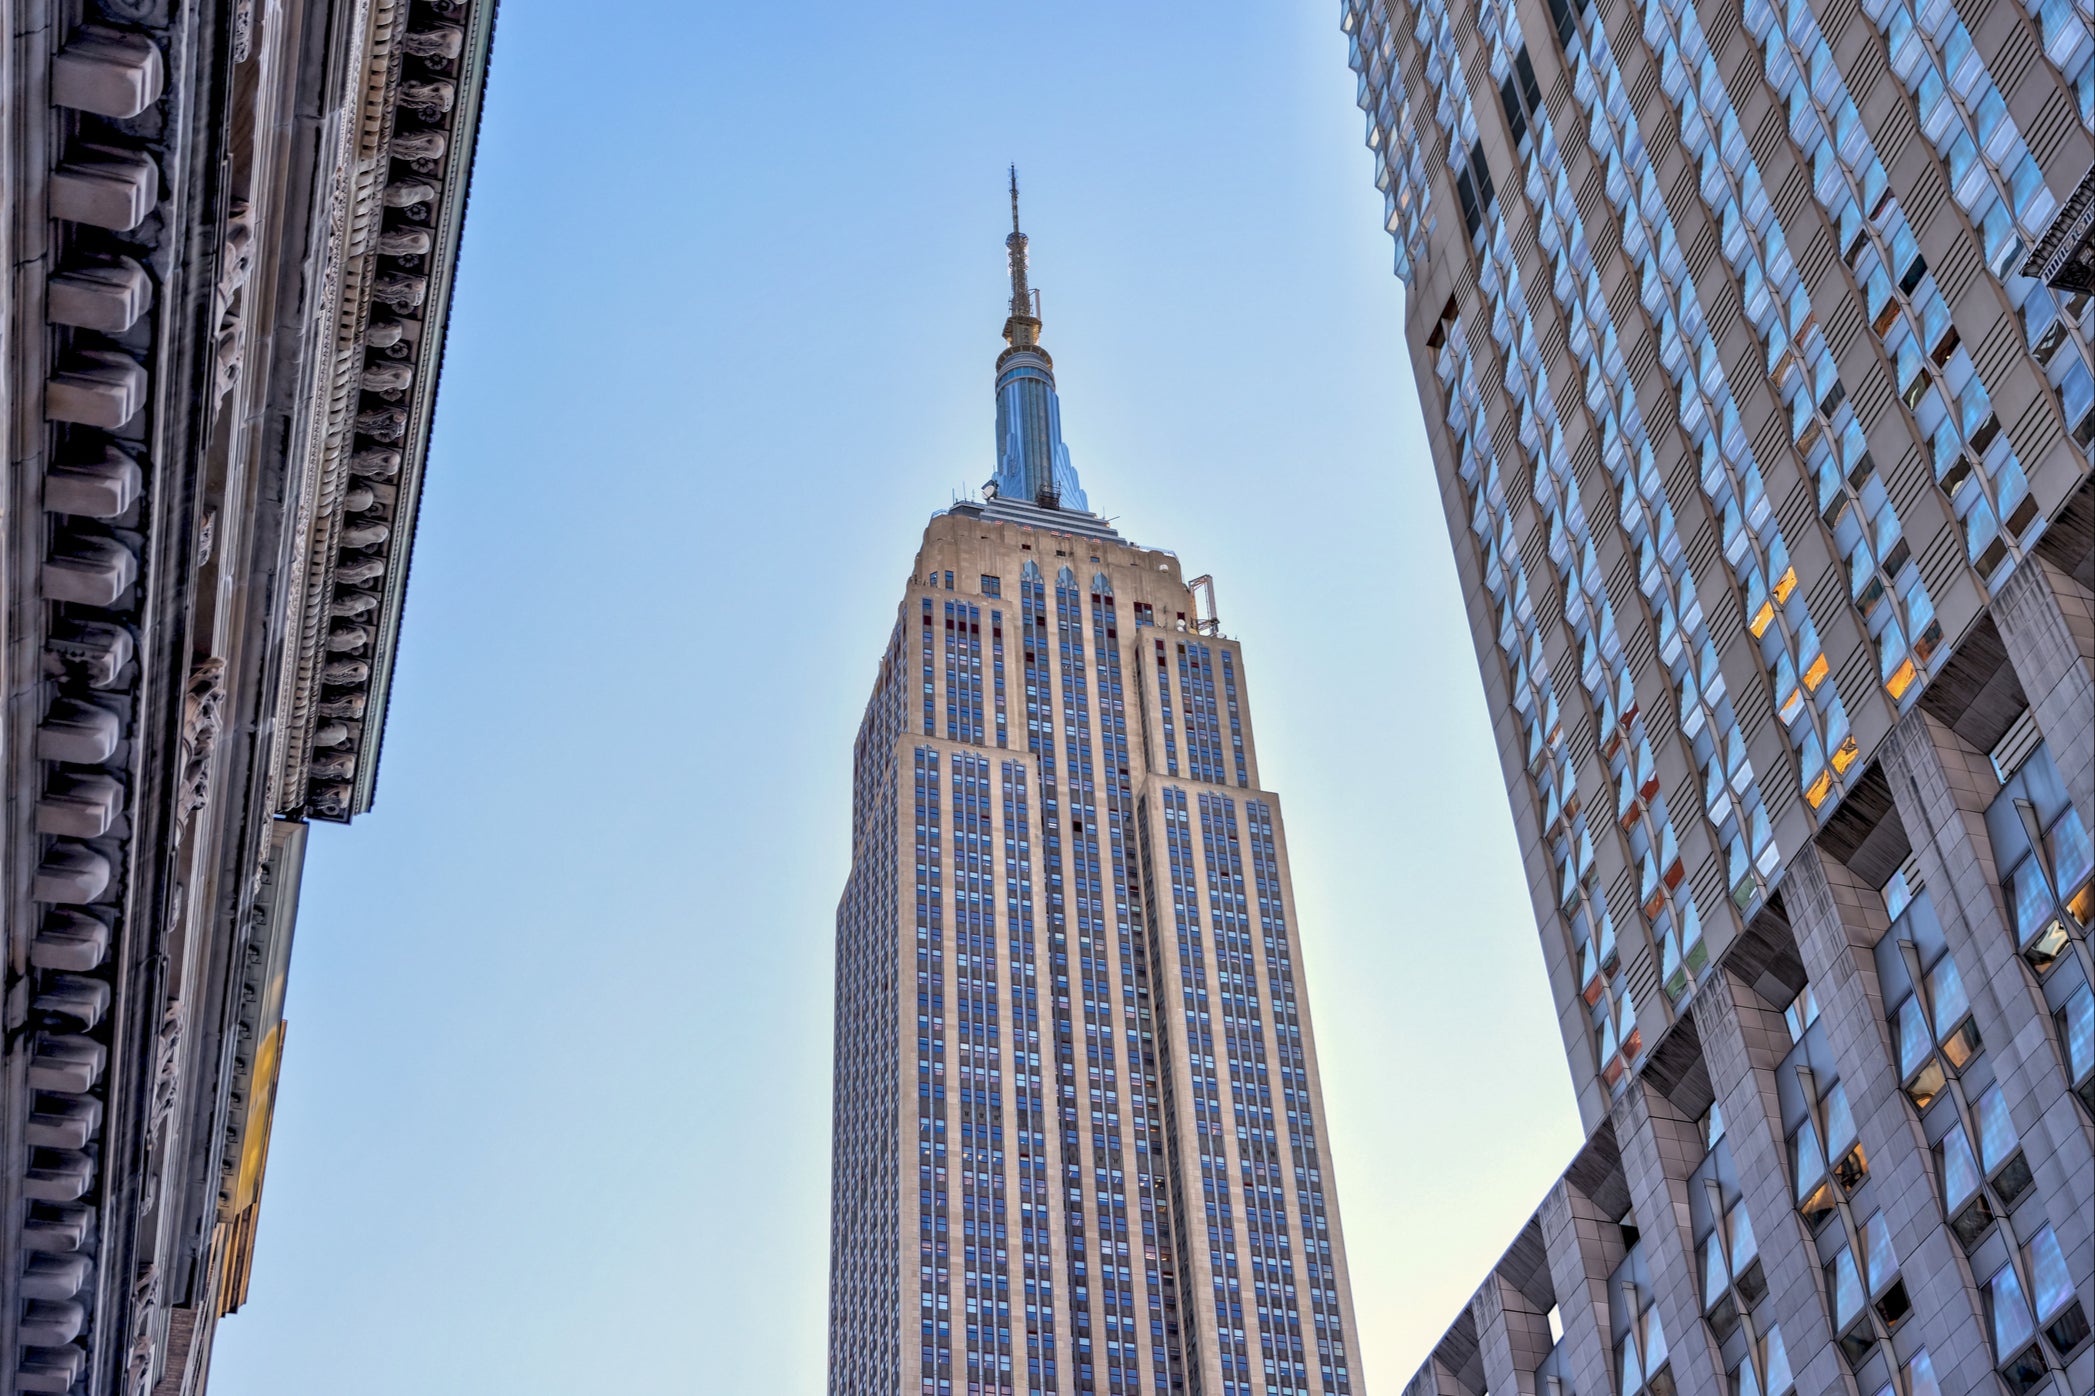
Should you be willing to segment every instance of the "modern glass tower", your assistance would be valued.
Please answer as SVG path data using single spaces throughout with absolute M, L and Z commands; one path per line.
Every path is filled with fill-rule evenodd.
M 1183 579 L 1176 556 L 1130 543 L 1087 507 L 1062 438 L 1053 371 L 1028 283 L 1014 176 L 1010 314 L 997 370 L 997 471 L 982 497 L 933 517 L 925 532 L 856 743 L 852 869 L 838 911 L 830 1365 L 832 1396 L 1137 1396 L 1342 1396 L 1362 1390 L 1278 798 L 1260 783 L 1243 652 L 1215 624 L 1207 578 Z
M 2088 0 L 1618 0 L 1346 0 L 1342 13 L 1407 299 L 1406 333 L 1588 1143 L 1414 1378 L 1413 1393 L 2087 1394 L 2095 1385 L 2095 960 L 2089 948 L 2095 771 L 2095 389 L 2087 253 L 2095 144 L 2095 29 Z

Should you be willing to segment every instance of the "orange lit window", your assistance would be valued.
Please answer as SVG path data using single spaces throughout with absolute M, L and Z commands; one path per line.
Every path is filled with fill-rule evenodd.
M 1911 685 L 1917 673 L 1914 663 L 1908 658 L 1886 681 L 1886 689 L 1895 700 L 1902 698 L 1904 693 Z
M 1797 577 L 1794 567 L 1790 567 L 1774 585 L 1772 594 L 1774 603 L 1778 605 L 1785 603 L 1797 585 Z
M 1830 667 L 1822 652 L 1811 664 L 1804 675 L 1804 685 L 1807 690 L 1814 692 L 1827 675 Z
M 1835 772 L 1844 775 L 1859 757 L 1859 745 L 1853 736 L 1848 736 L 1832 754 L 1832 765 Z
M 1822 770 L 1819 775 L 1806 790 L 1806 798 L 1813 809 L 1820 808 L 1830 792 L 1832 777 L 1831 772 Z

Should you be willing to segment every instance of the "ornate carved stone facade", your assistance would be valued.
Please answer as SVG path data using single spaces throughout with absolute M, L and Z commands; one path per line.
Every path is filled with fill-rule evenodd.
M 204 1389 L 215 1324 L 245 1298 L 284 1030 L 281 1010 L 308 819 L 346 821 L 370 805 L 494 15 L 494 0 L 24 0 L 0 37 L 0 333 L 6 474 L 0 480 L 4 813 L 5 1049 L 0 1085 L 0 1372 L 6 1392 L 176 1396 Z

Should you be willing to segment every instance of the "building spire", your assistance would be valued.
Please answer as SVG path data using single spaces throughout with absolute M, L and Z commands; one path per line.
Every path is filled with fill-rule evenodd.
M 1020 228 L 1018 183 L 1014 164 L 1010 168 L 1010 195 L 1012 215 L 1012 231 L 1006 240 L 1007 254 L 1012 290 L 1009 314 L 1004 331 L 1006 342 L 1015 348 L 1037 346 L 1041 323 L 1027 277 L 1027 238 Z
M 1062 439 L 1052 359 L 1041 345 L 1037 295 L 1028 285 L 1027 238 L 1020 225 L 1015 164 L 1010 171 L 1012 229 L 1006 241 L 1012 295 L 1003 334 L 1008 346 L 997 359 L 998 467 L 986 490 L 990 495 L 1053 509 L 1089 510 Z

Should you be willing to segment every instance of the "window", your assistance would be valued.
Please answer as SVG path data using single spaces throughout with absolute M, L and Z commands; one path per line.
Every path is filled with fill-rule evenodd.
M 1917 1351 L 1901 1368 L 1898 1379 L 1879 1388 L 1874 1396 L 1945 1396 L 1936 1378 L 1928 1351 L 1924 1348 Z
M 1634 1316 L 1631 1331 L 1616 1344 L 1622 1396 L 1673 1396 L 1675 1389 L 1670 1373 L 1669 1352 L 1659 1316 L 1646 1290 L 1637 1297 L 1644 1306 Z
M 1765 1334 L 1749 1347 L 1744 1359 L 1728 1373 L 1728 1396 L 1784 1396 L 1794 1390 L 1794 1380 L 1779 1327 L 1771 1324 Z
M 1843 1248 L 1824 1264 L 1826 1292 L 1832 1305 L 1835 1329 L 1841 1349 L 1851 1366 L 1858 1367 L 1867 1359 L 1876 1342 L 1897 1329 L 1911 1312 L 1911 1304 L 1902 1280 L 1888 1225 L 1882 1213 L 1878 1211 L 1860 1229 L 1862 1255 L 1858 1258 L 1853 1247 Z
M 1917 1110 L 1926 1111 L 1941 1094 L 1949 1078 L 1962 1072 L 1983 1045 L 1973 1017 L 1969 996 L 1960 973 L 1933 918 L 1932 903 L 1923 895 L 1916 897 L 1886 940 L 1891 953 L 1879 947 L 1880 980 L 1893 1004 L 1890 1016 L 1902 1086 Z
M 1808 983 L 1784 1010 L 1784 1018 L 1792 1043 L 1800 1042 L 1808 1028 L 1818 1020 L 1819 1012 L 1814 992 Z
M 1936 1149 L 1946 1204 L 1952 1227 L 1967 1251 L 1974 1249 L 1993 1223 L 1994 1212 L 1984 1191 L 1984 1180 L 1961 1123 L 1951 1129 Z
M 1895 1331 L 1911 1311 L 1911 1304 L 1899 1275 L 1899 1263 L 1892 1245 L 1889 1224 L 1880 1211 L 1872 1214 L 1862 1229 L 1865 1251 L 1866 1276 L 1874 1310 L 1887 1332 Z
M 1988 1319 L 1997 1366 L 2010 1390 L 2020 1396 L 2046 1379 L 2046 1364 L 2035 1342 L 2035 1323 L 2021 1281 L 2012 1265 L 2004 1266 L 1986 1283 Z
M 1970 1111 L 1980 1137 L 1976 1151 L 1962 1121 L 1952 1126 L 1935 1148 L 1951 1227 L 1967 1250 L 1975 1249 L 1999 1215 L 2004 1215 L 2031 1185 L 2032 1177 L 2001 1090 L 1997 1085 L 1977 1098 Z
M 1476 237 L 1482 226 L 1482 218 L 1472 181 L 1466 166 L 1458 166 L 1455 178 L 1457 192 L 1466 229 L 1472 240 Z
M 1525 142 L 1527 134 L 1527 116 L 1518 96 L 1514 76 L 1509 74 L 1501 84 L 1500 92 L 1504 113 L 1515 144 L 1520 145 Z
M 1530 121 L 1541 113 L 1541 97 L 1526 47 L 1522 45 L 1516 53 L 1510 70 L 1501 85 L 1500 92 L 1503 109 L 1516 147 L 1525 141 Z
M 1468 233 L 1473 240 L 1482 227 L 1484 217 L 1489 214 L 1495 201 L 1495 191 L 1479 145 L 1472 145 L 1457 166 L 1456 184 Z
M 2059 1039 L 2064 1049 L 2068 1075 L 2076 1093 L 2090 1112 L 2095 1112 L 2095 994 L 2087 984 L 2081 984 L 2055 1015 Z
M 1580 17 L 1588 6 L 1586 0 L 1549 0 L 1549 9 L 1552 21 L 1561 46 L 1568 52 L 1580 35 Z
M 1876 1340 L 1869 1322 L 1861 1277 L 1852 1250 L 1842 1249 L 1824 1267 L 1827 1293 L 1842 1351 L 1852 1366 L 1858 1364 Z
M 2056 964 L 2071 939 L 2085 938 L 2095 907 L 2095 882 L 2089 878 L 2095 862 L 2088 831 L 2075 808 L 2067 804 L 2046 829 L 2040 826 L 2035 805 L 2019 798 L 2014 803 L 2029 838 L 2029 851 L 2004 878 L 2019 949 L 2036 973 L 2043 976 Z
M 1885 999 L 1901 1085 L 1916 1109 L 1925 1113 L 1944 1095 L 1949 1082 L 1962 1074 L 1983 1046 L 1966 986 L 1933 909 L 1932 900 L 1909 871 L 1901 871 L 1883 891 L 1894 922 L 1875 948 L 1876 966 Z
M 2095 920 L 2095 842 L 2069 799 L 2047 747 L 2039 744 L 2012 774 L 1987 812 L 1987 824 L 2018 950 L 2040 978 L 2049 976 L 2075 940 L 2085 942 L 2091 920 Z
M 2088 1340 L 2091 1330 L 2087 1314 L 2073 1287 L 2066 1260 L 2051 1228 L 2047 1227 L 2037 1233 L 2024 1249 L 2031 1276 L 2038 1325 L 2062 1362 L 2069 1360 Z
M 1514 72 L 1519 82 L 1520 94 L 1528 112 L 1532 115 L 1541 113 L 1542 98 L 1526 45 L 1522 44 L 1514 56 Z
M 1797 1076 L 1806 1096 L 1807 1115 L 1789 1141 L 1796 1204 L 1807 1222 L 1816 1228 L 1832 1216 L 1841 1195 L 1851 1195 L 1867 1176 L 1867 1162 L 1858 1135 L 1844 1085 L 1838 1082 L 1819 1088 L 1809 1070 L 1798 1069 Z
M 2019 1137 L 2002 1089 L 1995 1085 L 1974 1102 L 1973 1110 L 1980 1136 L 1980 1157 L 1988 1182 L 2005 1205 L 2013 1206 L 2031 1184 L 2032 1175 L 2019 1144 Z
M 980 574 L 980 587 L 982 595 L 991 596 L 1001 596 L 1001 584 L 1000 577 L 990 574 Z
M 1721 1342 L 1730 1336 L 1742 1315 L 1750 1312 L 1766 1293 L 1766 1281 L 1746 1204 L 1742 1198 L 1729 1207 L 1702 1245 L 1703 1312 Z M 1711 1183 L 1712 1201 L 1716 1201 L 1716 1185 Z
M 1729 1146 L 1724 1139 L 1724 1123 L 1721 1109 L 1714 1100 L 1697 1125 L 1706 1150 L 1690 1181 L 1691 1224 L 1703 1279 L 1701 1294 L 1703 1316 L 1720 1343 L 1727 1340 L 1767 1291 L 1747 1206 L 1738 1194 Z
M 1598 1036 L 1599 1071 L 1611 1092 L 1620 1088 L 1627 1081 L 1630 1067 L 1643 1049 L 1641 1030 L 1637 1023 L 1635 1004 L 1626 986 L 1618 988 L 1611 981 L 1603 990 L 1593 1008 Z
M 1626 1256 L 1610 1278 L 1609 1291 L 1621 1298 L 1619 1303 L 1609 1305 L 1609 1324 L 1620 1396 L 1674 1396 L 1675 1388 L 1669 1365 L 1670 1350 L 1654 1300 L 1654 1291 L 1640 1246 L 1641 1238 L 1632 1218 L 1626 1215 L 1621 1221 Z

